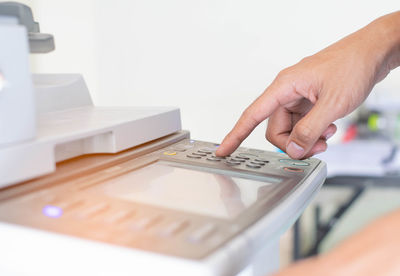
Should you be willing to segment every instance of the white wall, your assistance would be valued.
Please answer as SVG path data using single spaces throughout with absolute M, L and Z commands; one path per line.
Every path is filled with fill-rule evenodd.
M 57 49 L 55 53 L 33 57 L 33 69 L 38 72 L 82 72 L 86 78 L 96 103 L 100 105 L 157 105 L 180 106 L 182 113 L 183 127 L 192 131 L 193 138 L 219 142 L 231 128 L 245 107 L 262 92 L 279 71 L 363 26 L 378 16 L 398 9 L 398 0 L 382 1 L 325 1 L 311 0 L 307 1 L 223 0 L 204 0 L 200 1 L 178 0 L 144 0 L 84 1 L 33 0 L 37 18 L 44 32 L 49 32 L 55 35 Z M 264 138 L 265 123 L 244 143 L 249 147 L 268 148 Z M 399 91 L 400 86 L 400 71 L 383 82 L 381 90 Z

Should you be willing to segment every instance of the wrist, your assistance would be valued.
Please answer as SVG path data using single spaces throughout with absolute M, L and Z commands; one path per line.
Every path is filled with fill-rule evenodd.
M 400 11 L 399 11 L 381 17 L 374 21 L 366 27 L 368 34 L 373 41 L 374 49 L 376 51 L 378 59 L 378 68 L 381 70 L 378 70 L 378 82 L 382 79 L 393 69 L 400 66 Z

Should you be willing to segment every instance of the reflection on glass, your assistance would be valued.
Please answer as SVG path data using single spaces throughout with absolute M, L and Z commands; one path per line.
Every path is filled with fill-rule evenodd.
M 252 180 L 220 174 L 193 170 L 181 168 L 156 163 L 131 172 L 104 183 L 102 188 L 108 195 L 126 200 L 187 212 L 222 218 L 231 218 L 235 217 L 241 213 L 259 198 L 273 190 L 280 181 L 278 179 L 273 183 Z

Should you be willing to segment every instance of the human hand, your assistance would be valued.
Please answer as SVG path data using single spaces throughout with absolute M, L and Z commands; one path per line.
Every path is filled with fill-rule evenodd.
M 216 153 L 219 157 L 232 153 L 260 122 L 269 117 L 266 139 L 295 159 L 307 158 L 315 154 L 325 151 L 327 147 L 326 140 L 336 132 L 336 127 L 333 122 L 351 112 L 361 104 L 369 94 L 375 84 L 384 78 L 391 70 L 400 64 L 400 11 L 380 18 L 364 28 L 348 36 L 314 55 L 305 58 L 295 65 L 281 71 L 269 87 L 245 110 L 233 129 L 225 138 Z
M 398 249 L 400 245 L 400 239 L 397 233 L 400 231 L 400 210 L 398 209 L 377 219 L 359 231 L 347 238 L 337 246 L 328 252 L 317 256 L 305 259 L 290 266 L 273 276 L 317 276 L 322 275 L 326 276 L 345 275 L 400 275 L 400 263 L 398 259 Z

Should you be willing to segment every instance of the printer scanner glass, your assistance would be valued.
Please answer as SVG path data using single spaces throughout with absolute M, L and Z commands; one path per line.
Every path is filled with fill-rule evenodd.
M 119 198 L 125 200 L 192 213 L 227 219 L 234 218 L 259 199 L 268 194 L 282 181 L 278 178 L 271 178 L 271 182 L 263 182 L 221 174 L 176 167 L 171 166 L 160 163 L 154 163 L 150 165 L 120 176 L 103 183 L 101 189 L 110 196 Z

